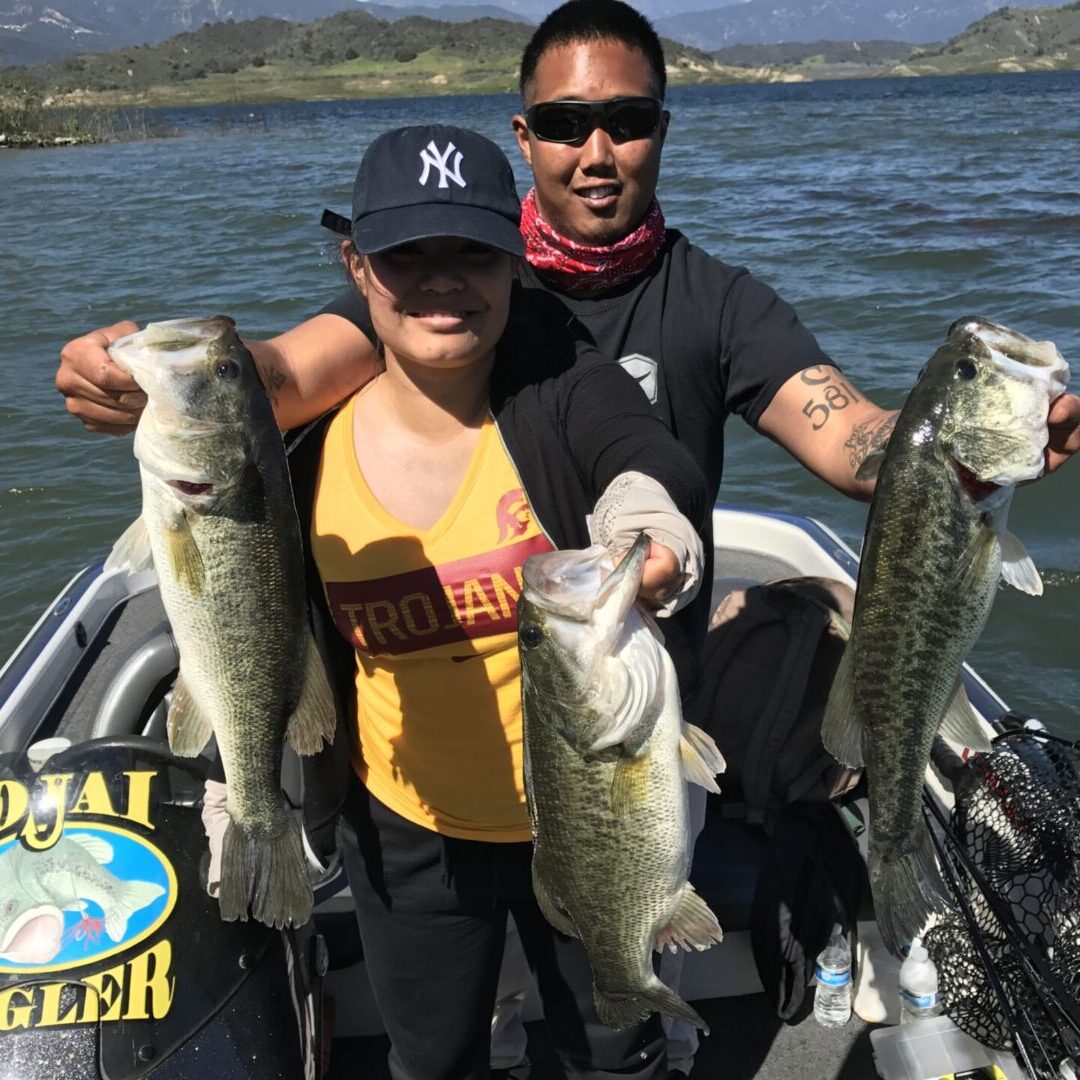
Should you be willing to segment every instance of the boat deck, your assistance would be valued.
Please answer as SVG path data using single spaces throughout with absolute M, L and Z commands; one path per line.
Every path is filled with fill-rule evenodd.
M 825 1029 L 818 1025 L 809 1011 L 795 1023 L 780 1022 L 764 993 L 746 996 L 693 1002 L 711 1027 L 711 1035 L 702 1039 L 690 1080 L 872 1080 L 876 1076 L 870 1044 L 871 1027 L 854 1017 L 843 1028 Z M 390 1080 L 386 1060 L 388 1041 L 385 1036 L 335 1040 L 330 1071 L 324 1080 L 354 1080 L 358 1075 L 370 1080 Z M 562 1080 L 564 1075 L 553 1053 L 543 1020 L 526 1024 L 529 1035 L 530 1080 Z

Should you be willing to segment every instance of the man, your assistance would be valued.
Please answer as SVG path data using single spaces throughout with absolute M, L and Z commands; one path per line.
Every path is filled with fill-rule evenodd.
M 666 251 L 679 250 L 703 265 L 719 268 L 730 292 L 713 296 L 710 307 L 696 312 L 685 297 L 640 296 L 670 265 L 667 255 L 644 268 L 627 284 L 598 292 L 584 285 L 593 265 L 615 254 L 635 253 L 627 242 L 641 227 L 653 201 L 669 114 L 665 110 L 658 125 L 639 139 L 613 137 L 603 116 L 591 116 L 586 136 L 574 142 L 550 142 L 534 134 L 524 113 L 512 119 L 519 145 L 534 171 L 540 236 L 546 227 L 579 250 L 554 244 L 570 272 L 560 270 L 541 240 L 530 241 L 527 258 L 543 268 L 526 271 L 526 285 L 558 299 L 586 329 L 605 330 L 609 322 L 621 333 L 593 334 L 602 350 L 637 372 L 651 398 L 656 390 L 652 372 L 684 369 L 702 358 L 664 353 L 662 339 L 654 353 L 639 349 L 645 329 L 657 340 L 657 329 L 675 314 L 692 322 L 721 320 L 721 355 L 707 360 L 753 365 L 756 350 L 770 344 L 768 359 L 775 360 L 776 346 L 751 330 L 774 329 L 777 344 L 796 345 L 798 354 L 780 358 L 791 374 L 748 405 L 744 387 L 733 389 L 734 404 L 766 435 L 783 445 L 799 462 L 847 495 L 868 499 L 873 486 L 853 476 L 866 452 L 886 441 L 895 413 L 875 406 L 832 366 L 786 304 L 749 276 L 710 259 L 671 229 Z M 666 83 L 661 48 L 647 20 L 618 0 L 571 0 L 546 18 L 526 49 L 520 77 L 525 108 L 562 99 L 599 102 L 616 97 L 662 97 Z M 250 341 L 283 430 L 321 414 L 369 377 L 376 364 L 372 342 L 332 305 L 313 318 L 269 341 Z M 111 341 L 138 328 L 126 320 L 73 340 L 63 348 L 55 382 L 69 410 L 89 431 L 125 434 L 132 432 L 146 400 L 133 381 L 110 361 L 105 350 Z M 1065 394 L 1052 407 L 1048 470 L 1053 471 L 1080 446 L 1080 398 Z M 701 418 L 701 430 L 686 431 L 688 418 L 671 405 L 680 435 L 719 446 L 723 414 Z M 747 294 L 749 315 L 727 311 L 732 289 Z M 719 482 L 718 457 L 712 471 Z
M 702 466 L 715 497 L 722 476 L 724 420 L 733 411 L 785 448 L 803 465 L 849 497 L 869 498 L 873 484 L 855 479 L 862 458 L 887 440 L 897 414 L 874 405 L 832 365 L 790 306 L 745 271 L 714 260 L 665 224 L 655 194 L 669 114 L 662 108 L 666 76 L 661 46 L 647 19 L 619 0 L 571 0 L 545 18 L 526 48 L 521 67 L 522 112 L 512 120 L 519 147 L 533 171 L 536 187 L 525 199 L 522 227 L 527 246 L 521 282 L 530 302 L 550 308 L 553 317 L 594 342 L 605 356 L 625 367 Z M 373 334 L 362 302 L 352 295 L 338 298 L 314 318 L 267 342 L 250 342 L 282 428 L 297 427 L 333 405 L 378 369 Z M 56 380 L 70 410 L 91 431 L 131 431 L 144 401 L 132 382 L 109 362 L 104 347 L 135 324 L 119 323 L 67 344 Z M 1053 404 L 1048 467 L 1053 470 L 1080 447 L 1080 399 L 1068 394 Z M 670 1064 L 688 1071 L 695 1041 L 684 1031 L 677 1061 L 673 1043 Z M 686 652 L 692 643 L 668 633 L 672 653 Z M 704 589 L 697 610 L 702 630 L 710 598 Z

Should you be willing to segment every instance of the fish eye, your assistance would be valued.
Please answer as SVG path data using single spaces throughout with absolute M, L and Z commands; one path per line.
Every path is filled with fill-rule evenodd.
M 519 636 L 523 647 L 529 649 L 533 649 L 539 646 L 543 640 L 543 633 L 539 627 L 533 624 L 526 624 L 520 628 Z
M 967 381 L 973 379 L 977 373 L 977 366 L 969 360 L 964 359 L 957 362 L 956 369 L 956 376 Z
M 230 381 L 236 379 L 239 374 L 239 365 L 234 361 L 230 360 L 226 360 L 217 365 L 215 372 L 218 378 L 224 381 Z

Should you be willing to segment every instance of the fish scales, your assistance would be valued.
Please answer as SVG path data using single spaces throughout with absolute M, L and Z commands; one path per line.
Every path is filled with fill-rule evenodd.
M 149 399 L 136 431 L 135 454 L 140 464 L 143 499 L 142 516 L 117 544 L 106 568 L 134 570 L 152 563 L 181 658 L 168 716 L 169 744 L 177 754 L 197 755 L 213 732 L 226 775 L 229 822 L 222 839 L 219 905 L 224 920 L 247 919 L 248 911 L 271 926 L 300 925 L 310 917 L 313 902 L 298 820 L 279 787 L 285 738 L 300 753 L 312 753 L 334 737 L 334 708 L 328 682 L 308 625 L 302 547 L 282 440 L 253 361 L 227 318 L 159 322 L 114 343 L 109 352 L 142 386 Z
M 897 954 L 923 927 L 930 912 L 947 904 L 947 892 L 937 867 L 922 813 L 923 783 L 933 741 L 940 727 L 974 749 L 989 745 L 959 688 L 962 665 L 986 623 L 1001 577 L 1030 592 L 1042 591 L 1037 572 L 1018 541 L 1006 531 L 1007 514 L 1015 484 L 1042 474 L 1049 404 L 1064 388 L 1069 369 L 1051 343 L 1040 343 L 979 318 L 957 321 L 910 393 L 884 453 L 876 456 L 880 470 L 867 524 L 850 639 L 831 691 L 822 727 L 824 744 L 842 763 L 866 766 L 870 808 L 869 868 L 876 914 L 886 943 Z M 872 475 L 867 461 L 859 475 Z
M 202 557 L 204 580 L 198 594 L 172 569 L 164 530 L 149 533 L 163 599 L 183 662 L 186 685 L 199 689 L 202 706 L 215 718 L 215 736 L 229 782 L 230 814 L 254 830 L 272 831 L 283 827 L 279 816 L 258 809 L 280 803 L 280 772 L 286 722 L 298 703 L 303 671 L 295 628 L 306 626 L 302 571 L 295 554 L 299 549 L 299 532 L 290 537 L 270 521 L 288 522 L 295 514 L 288 491 L 269 492 L 263 507 L 253 506 L 240 487 L 234 499 L 226 499 L 206 513 L 190 516 L 189 529 Z M 168 521 L 176 505 L 157 483 L 144 481 L 143 499 L 151 514 Z M 253 648 L 253 632 L 260 637 Z
M 878 840 L 907 845 L 911 838 L 910 822 L 921 815 L 923 776 L 938 723 L 954 693 L 956 674 L 977 639 L 992 603 L 1000 570 L 1000 556 L 990 558 L 978 581 L 962 580 L 957 567 L 958 554 L 966 551 L 985 525 L 961 504 L 963 493 L 941 467 L 934 444 L 920 441 L 922 415 L 928 406 L 918 402 L 898 424 L 891 439 L 910 447 L 899 468 L 881 472 L 877 526 L 868 533 L 863 559 L 868 565 L 889 567 L 888 576 L 862 578 L 856 596 L 858 634 L 851 632 L 857 671 L 876 673 L 855 685 L 860 715 L 871 735 L 868 748 L 870 785 L 902 764 L 902 784 L 893 779 L 878 792 L 876 823 Z M 895 664 L 897 655 L 907 656 L 908 663 Z
M 547 881 L 558 882 L 557 900 L 568 913 L 596 971 L 603 971 L 603 987 L 610 992 L 634 994 L 651 972 L 645 969 L 652 952 L 655 928 L 668 922 L 675 906 L 669 883 L 686 878 L 689 871 L 686 832 L 688 828 L 686 799 L 677 797 L 684 786 L 678 756 L 679 722 L 669 709 L 652 734 L 657 743 L 647 755 L 647 773 L 640 800 L 621 817 L 612 810 L 610 797 L 616 766 L 615 761 L 588 761 L 557 733 L 550 738 L 532 738 L 527 744 L 527 783 L 538 839 L 533 853 L 536 870 Z M 525 706 L 540 713 L 545 705 L 538 694 Z M 554 724 L 536 718 L 546 731 L 554 731 Z
M 522 664 L 526 795 L 534 833 L 533 882 L 539 905 L 554 928 L 582 940 L 594 978 L 594 999 L 602 1022 L 622 1028 L 655 1010 L 705 1028 L 700 1016 L 657 978 L 653 966 L 654 947 L 704 948 L 721 939 L 716 918 L 688 883 L 691 849 L 686 778 L 718 792 L 713 776 L 724 767 L 722 758 L 707 734 L 682 721 L 675 668 L 645 618 L 633 608 L 649 543 L 642 537 L 613 574 L 604 549 L 550 553 L 527 560 L 518 612 Z

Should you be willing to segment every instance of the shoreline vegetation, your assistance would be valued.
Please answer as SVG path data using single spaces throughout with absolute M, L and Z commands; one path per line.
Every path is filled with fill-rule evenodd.
M 163 127 L 148 120 L 144 110 L 126 110 L 94 106 L 45 105 L 42 98 L 29 92 L 6 93 L 0 88 L 0 149 L 26 149 L 136 140 L 162 136 L 168 133 Z
M 390 22 L 353 10 L 311 23 L 296 24 L 270 18 L 209 24 L 156 45 L 128 47 L 101 54 L 84 54 L 36 66 L 0 68 L 0 147 L 60 146 L 161 136 L 168 132 L 147 113 L 161 107 L 515 92 L 519 57 L 534 27 L 488 17 L 461 24 L 416 17 Z M 791 82 L 872 77 L 977 74 L 1080 69 L 1080 1 L 1058 8 L 998 9 L 944 44 L 916 46 L 895 42 L 833 42 L 732 47 L 711 53 L 663 39 L 670 86 Z

